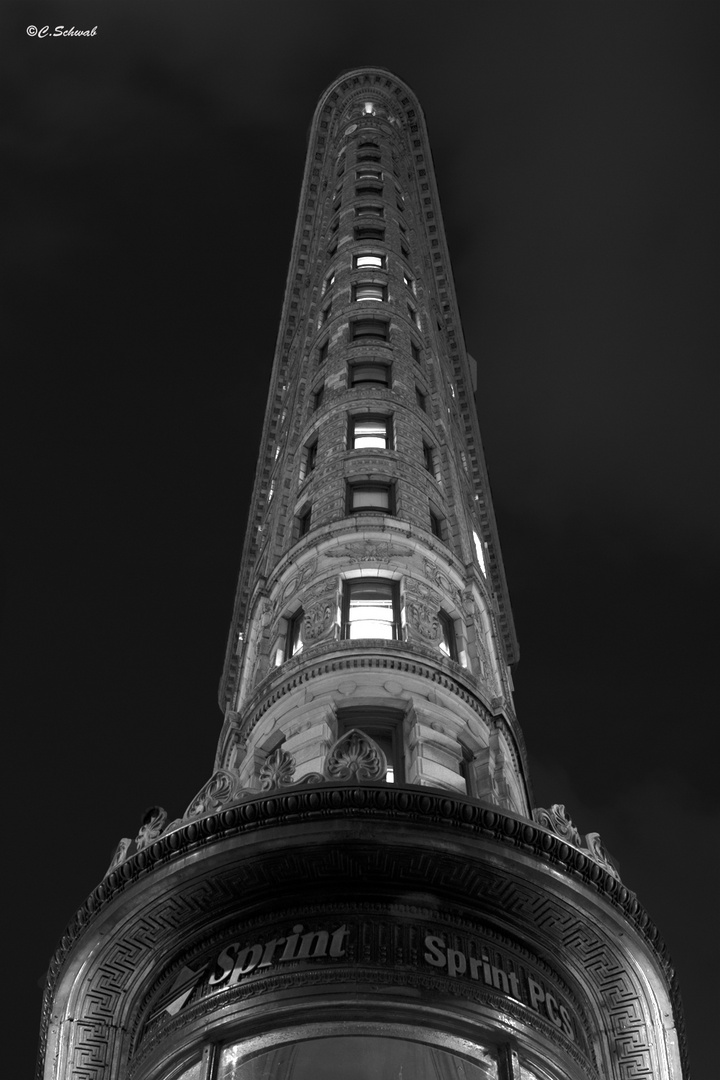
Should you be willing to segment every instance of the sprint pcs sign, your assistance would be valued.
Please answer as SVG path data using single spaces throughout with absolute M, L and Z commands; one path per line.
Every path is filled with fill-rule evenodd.
M 558 994 L 551 991 L 544 982 L 518 965 L 507 971 L 504 964 L 491 963 L 489 952 L 481 948 L 478 955 L 448 947 L 443 936 L 427 934 L 424 940 L 425 950 L 424 959 L 427 964 L 445 970 L 450 977 L 464 977 L 479 982 L 519 1001 L 544 1016 L 570 1040 L 576 1041 L 575 1027 L 569 1009 Z
M 236 987 L 253 976 L 277 973 L 298 966 L 339 963 L 346 968 L 355 965 L 389 967 L 387 955 L 393 956 L 392 965 L 397 969 L 434 969 L 453 979 L 467 980 L 518 1002 L 544 1017 L 568 1039 L 576 1043 L 583 1029 L 572 1008 L 560 993 L 535 971 L 519 961 L 510 950 L 484 943 L 474 937 L 468 938 L 466 948 L 456 948 L 457 936 L 424 930 L 416 926 L 392 924 L 389 920 L 380 919 L 375 922 L 343 923 L 317 929 L 309 929 L 297 922 L 283 934 L 252 941 L 234 941 L 227 944 L 199 967 L 183 967 L 149 1019 L 178 1015 L 190 1001 Z M 392 933 L 395 939 L 392 951 L 381 945 Z

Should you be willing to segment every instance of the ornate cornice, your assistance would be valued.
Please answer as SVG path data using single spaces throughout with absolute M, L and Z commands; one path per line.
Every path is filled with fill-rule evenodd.
M 169 867 L 222 841 L 232 840 L 281 826 L 346 819 L 370 820 L 375 824 L 402 825 L 408 828 L 442 829 L 448 835 L 476 837 L 506 851 L 515 850 L 534 857 L 568 879 L 590 890 L 613 908 L 637 932 L 655 958 L 673 1004 L 682 1054 L 686 1056 L 681 1006 L 675 974 L 660 934 L 635 895 L 592 857 L 541 826 L 473 800 L 430 789 L 389 785 L 385 784 L 350 784 L 299 786 L 262 795 L 166 832 L 117 867 L 95 888 L 64 933 L 49 970 L 43 1010 L 42 1046 L 46 1037 L 56 985 L 64 965 L 77 942 L 107 908 L 125 892 L 161 868 Z

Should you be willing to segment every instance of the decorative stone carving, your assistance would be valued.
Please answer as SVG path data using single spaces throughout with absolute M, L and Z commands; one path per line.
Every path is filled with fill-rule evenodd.
M 438 609 L 423 600 L 415 599 L 409 601 L 406 608 L 409 628 L 415 631 L 423 638 L 432 643 L 436 643 L 440 636 Z
M 585 842 L 590 853 L 593 859 L 601 865 L 611 876 L 620 882 L 620 876 L 599 836 L 596 831 L 585 836 Z
M 539 808 L 533 809 L 533 819 L 540 825 L 550 830 L 577 847 L 581 846 L 580 836 L 567 814 L 563 804 L 553 804 L 549 809 Z
M 132 838 L 122 838 L 119 843 L 116 849 L 110 864 L 104 876 L 107 877 L 112 871 L 126 860 L 132 842 Z
M 190 803 L 183 816 L 184 821 L 210 813 L 217 812 L 230 802 L 235 794 L 238 783 L 237 775 L 225 769 L 218 769 L 206 783 Z
M 276 787 L 294 784 L 295 759 L 292 754 L 280 748 L 269 755 L 258 773 L 262 792 L 266 792 Z
M 352 729 L 335 742 L 328 753 L 324 765 L 324 776 L 330 780 L 385 780 L 387 773 L 387 759 L 383 752 L 371 738 L 356 729 Z
M 316 556 L 312 558 L 300 568 L 297 581 L 299 589 L 313 580 L 317 574 L 318 560 Z
M 136 850 L 140 851 L 147 847 L 152 843 L 162 834 L 167 818 L 167 812 L 161 807 L 152 807 L 145 813 L 140 830 L 135 840 Z
M 303 624 L 304 641 L 308 643 L 319 640 L 326 635 L 333 625 L 334 621 L 335 599 L 333 595 L 321 599 L 305 609 Z
M 395 544 L 391 541 L 381 541 L 364 540 L 347 543 L 330 550 L 325 553 L 328 558 L 343 559 L 361 562 L 387 562 L 394 558 L 412 555 L 411 549 L 401 545 Z

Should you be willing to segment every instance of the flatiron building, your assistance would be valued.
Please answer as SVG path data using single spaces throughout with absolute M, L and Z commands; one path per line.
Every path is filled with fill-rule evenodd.
M 38 1075 L 46 1080 L 626 1080 L 680 1080 L 686 1060 L 675 977 L 655 926 L 619 874 L 597 833 L 580 836 L 562 805 L 534 806 L 523 735 L 514 708 L 512 672 L 518 649 L 475 407 L 483 373 L 465 348 L 425 121 L 412 90 L 384 69 L 365 68 L 343 74 L 322 94 L 310 129 L 307 158 L 220 693 L 223 719 L 214 766 L 182 816 L 170 822 L 160 807 L 148 812 L 136 838 L 122 839 L 109 870 L 68 928 L 49 970 Z

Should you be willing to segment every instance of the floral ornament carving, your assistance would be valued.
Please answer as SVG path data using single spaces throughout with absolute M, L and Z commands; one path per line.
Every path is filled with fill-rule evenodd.
M 183 821 L 219 811 L 231 801 L 236 791 L 238 780 L 236 774 L 224 769 L 219 769 L 214 774 L 203 786 L 191 802 L 183 815 Z
M 408 621 L 410 628 L 415 630 L 422 637 L 432 642 L 437 642 L 440 634 L 438 611 L 422 600 L 410 600 L 407 606 Z
M 318 558 L 315 556 L 302 566 L 299 572 L 298 579 L 298 587 L 301 588 L 316 577 L 318 564 Z
M 280 748 L 268 756 L 259 771 L 259 778 L 262 791 L 266 792 L 276 787 L 293 785 L 294 781 L 295 760 L 292 754 Z
M 368 736 L 356 729 L 352 729 L 340 738 L 330 749 L 324 763 L 324 776 L 330 780 L 385 780 L 387 773 L 387 759 L 380 747 Z
M 593 859 L 601 865 L 613 877 L 619 881 L 621 877 L 612 862 L 609 854 L 602 842 L 598 833 L 594 833 L 586 834 L 585 841 L 588 849 Z
M 140 830 L 135 840 L 136 850 L 140 851 L 147 847 L 157 839 L 163 832 L 167 818 L 167 812 L 161 807 L 151 807 L 144 815 Z
M 334 621 L 333 614 L 335 606 L 334 597 L 326 597 L 305 609 L 303 624 L 304 640 L 308 642 L 321 639 L 331 628 Z
M 553 804 L 549 809 L 537 808 L 533 809 L 533 819 L 540 825 L 555 833 L 573 845 L 581 847 L 580 835 L 567 814 L 563 804 Z
M 126 860 L 132 842 L 132 838 L 122 838 L 119 843 L 116 849 L 110 864 L 104 876 L 106 877 Z

